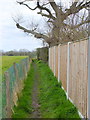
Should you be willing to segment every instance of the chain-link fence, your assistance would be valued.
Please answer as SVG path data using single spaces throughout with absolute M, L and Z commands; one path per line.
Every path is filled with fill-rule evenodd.
M 26 78 L 28 70 L 29 70 L 30 63 L 29 62 L 29 58 L 24 58 L 26 59 L 21 60 L 19 64 L 18 63 L 14 63 L 14 65 L 7 70 L 2 76 L 2 118 L 10 118 L 13 111 L 13 109 L 12 109 L 14 105 L 17 105 L 17 102 L 19 94 L 20 93 L 22 89 L 24 84 L 22 83 L 24 83 L 24 79 Z

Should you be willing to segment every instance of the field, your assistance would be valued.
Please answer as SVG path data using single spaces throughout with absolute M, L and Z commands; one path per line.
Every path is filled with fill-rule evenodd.
M 4 72 L 13 65 L 14 62 L 19 63 L 21 59 L 23 59 L 27 57 L 28 56 L 3 56 L 2 59 L 2 74 Z

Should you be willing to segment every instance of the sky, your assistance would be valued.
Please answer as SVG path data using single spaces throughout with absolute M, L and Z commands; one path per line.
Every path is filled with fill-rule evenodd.
M 0 3 L 0 50 L 8 51 L 10 50 L 17 49 L 15 50 L 23 49 L 27 49 L 31 51 L 34 50 L 39 47 L 42 47 L 42 43 L 41 40 L 38 40 L 33 37 L 34 36 L 28 35 L 27 35 L 20 30 L 16 28 L 14 20 L 13 21 L 12 17 L 16 18 L 14 17 L 19 15 L 20 17 L 20 15 L 23 16 L 23 15 L 28 19 L 34 18 L 34 21 L 36 18 L 36 22 L 37 21 L 41 20 L 41 18 L 39 15 L 38 17 L 35 11 L 34 13 L 29 11 L 26 7 L 23 7 L 17 4 L 16 1 L 17 0 L 1 0 Z M 28 15 L 31 18 L 27 18 Z
M 17 49 L 15 50 L 23 49 L 27 49 L 31 51 L 34 50 L 39 47 L 42 47 L 42 41 L 37 39 L 30 35 L 27 36 L 27 35 L 20 30 L 16 28 L 14 20 L 13 21 L 12 17 L 16 19 L 18 15 L 20 17 L 26 18 L 26 22 L 24 21 L 27 26 L 28 22 L 33 21 L 35 22 L 33 23 L 39 23 L 39 28 L 40 28 L 42 32 L 44 28 L 45 29 L 43 18 L 39 15 L 37 15 L 37 11 L 31 11 L 27 8 L 25 6 L 21 6 L 15 2 L 17 1 L 15 0 L 0 0 L 0 50 L 8 51 L 10 50 Z M 63 1 L 66 5 L 66 6 L 70 5 L 68 3 L 73 0 L 63 0 Z M 30 2 L 31 7 L 33 8 L 34 6 L 33 2 Z M 57 1 L 61 1 L 59 0 L 54 0 Z M 23 20 L 19 21 L 22 22 L 22 21 Z

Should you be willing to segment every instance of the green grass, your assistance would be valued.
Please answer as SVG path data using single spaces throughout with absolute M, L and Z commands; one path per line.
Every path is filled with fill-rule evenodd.
M 33 84 L 34 70 L 32 63 L 30 69 L 30 70 L 28 74 L 27 78 L 24 83 L 24 89 L 23 89 L 21 94 L 17 103 L 18 105 L 13 107 L 15 108 L 14 109 L 13 108 L 14 112 L 12 116 L 12 118 L 29 118 L 30 116 L 31 111 L 32 113 L 32 105 L 31 107 L 32 101 L 31 95 L 32 93 L 32 88 Z
M 70 120 L 70 118 L 76 119 L 80 119 L 79 114 L 78 116 L 77 108 L 68 100 L 67 99 L 66 95 L 64 91 L 61 87 L 61 83 L 58 83 L 56 77 L 55 78 L 52 72 L 49 68 L 48 65 L 45 64 L 40 61 L 36 61 L 35 64 L 37 64 L 37 70 L 39 74 L 39 95 L 38 95 L 40 107 L 41 117 L 44 118 L 63 118 L 67 120 Z M 34 63 L 33 64 L 31 66 L 30 71 L 26 80 L 25 81 L 25 86 L 20 97 L 18 101 L 18 106 L 16 107 L 15 105 L 14 110 L 14 115 L 13 113 L 12 118 L 30 118 L 33 111 L 32 104 L 32 94 L 33 82 L 35 75 L 35 70 L 33 65 Z
M 64 118 L 68 119 L 73 118 L 77 119 L 75 118 L 80 118 L 78 114 L 77 109 L 69 100 L 68 101 L 64 91 L 61 87 L 61 82 L 59 85 L 56 78 L 56 76 L 55 78 L 52 72 L 47 65 L 41 62 L 37 62 L 38 67 L 40 74 L 40 91 L 39 100 L 41 105 L 40 110 L 41 110 L 42 118 Z
M 19 63 L 20 61 L 21 60 L 27 57 L 28 56 L 2 56 L 2 74 L 4 72 L 13 65 L 14 62 Z M 0 57 L 0 59 L 1 59 L 1 58 Z M 0 67 L 1 67 L 1 66 L 0 65 Z

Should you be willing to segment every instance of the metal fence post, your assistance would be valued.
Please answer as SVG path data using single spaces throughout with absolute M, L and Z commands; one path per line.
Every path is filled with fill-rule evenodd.
M 72 42 L 68 42 L 67 51 L 67 100 L 69 97 L 69 80 L 70 68 L 70 43 Z
M 58 82 L 60 82 L 60 43 L 58 46 Z

